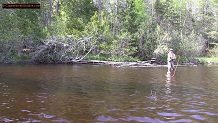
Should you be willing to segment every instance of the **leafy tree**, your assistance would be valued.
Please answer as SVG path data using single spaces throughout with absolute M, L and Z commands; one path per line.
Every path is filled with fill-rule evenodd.
M 60 12 L 59 16 L 62 18 L 64 15 L 66 26 L 66 33 L 69 34 L 73 34 L 77 35 L 78 34 L 82 31 L 84 30 L 85 26 L 90 20 L 90 19 L 94 14 L 97 9 L 94 5 L 93 1 L 91 0 L 70 0 L 64 1 L 66 0 L 61 0 L 60 3 Z
M 0 41 L 4 43 L 2 43 L 2 49 L 3 49 L 1 53 L 3 58 L 1 59 L 4 61 L 10 61 L 10 59 L 15 59 L 12 57 L 22 57 L 21 54 L 22 48 L 26 48 L 28 46 L 24 43 L 31 41 L 37 41 L 41 38 L 43 37 L 42 28 L 42 26 L 40 26 L 40 10 L 36 9 L 2 9 L 1 7 L 0 15 L 1 15 L 0 27 L 1 26 L 0 34 L 1 32 Z M 35 1 L 19 0 L 15 1 L 11 2 L 13 3 L 36 3 Z

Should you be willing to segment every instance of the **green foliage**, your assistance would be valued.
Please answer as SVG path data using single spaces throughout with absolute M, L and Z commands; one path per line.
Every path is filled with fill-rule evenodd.
M 207 54 L 208 57 L 217 57 L 218 55 L 218 46 L 216 46 L 210 50 L 209 51 Z
M 140 24 L 144 22 L 147 16 L 146 14 L 145 5 L 143 0 L 128 0 L 127 3 L 127 8 L 123 10 L 120 14 L 121 21 L 124 26 L 124 30 L 125 29 L 129 32 L 133 34 L 133 33 L 137 32 L 137 28 L 141 25 Z
M 40 10 L 36 9 L 31 10 L 25 9 L 20 9 L 22 10 L 17 9 L 16 12 L 16 19 L 17 25 L 16 25 L 19 30 L 21 41 L 23 39 L 31 38 L 32 39 L 36 39 L 40 37 L 43 37 L 42 31 L 42 27 L 39 23 L 39 16 Z
M 153 55 L 154 51 L 157 47 L 157 36 L 155 26 L 156 28 L 156 24 L 151 21 L 153 20 L 148 20 L 147 18 L 147 21 L 140 25 L 139 29 L 136 34 L 136 38 L 138 45 L 139 43 L 138 47 L 138 51 L 139 57 L 144 60 L 145 60 L 149 58 Z
M 29 41 L 37 42 L 42 38 L 44 38 L 43 30 L 42 26 L 40 22 L 40 15 L 41 11 L 38 9 L 4 9 L 0 8 L 0 17 L 1 15 L 0 22 L 0 41 L 1 43 L 0 48 L 2 49 L 0 53 L 1 55 L 5 55 L 0 59 L 1 61 L 5 61 L 16 60 L 14 61 L 21 60 L 25 60 L 25 57 L 21 56 L 20 53 L 22 49 L 22 48 L 26 47 L 24 43 L 24 42 Z M 30 0 L 32 1 L 22 0 L 15 0 L 17 1 L 13 1 L 13 3 L 36 3 L 36 1 Z
M 23 61 L 27 61 L 31 59 L 29 55 L 24 54 L 20 55 L 16 54 L 12 54 L 8 57 L 10 57 L 10 60 L 8 61 L 16 62 Z
M 158 45 L 154 52 L 157 57 L 166 55 L 169 51 L 169 49 L 167 45 L 161 44 L 163 45 L 159 44 L 161 45 Z
M 18 29 L 13 27 L 15 27 L 15 23 L 13 23 L 17 21 L 13 21 L 16 19 L 16 15 L 8 10 L 3 10 L 1 7 L 0 10 L 1 8 L 0 13 L 0 17 L 1 15 L 0 22 L 0 41 L 5 43 L 7 42 L 16 40 L 17 35 L 16 37 L 15 35 L 17 34 L 15 34 L 17 30 Z
M 165 62 L 167 63 L 167 55 L 161 55 L 157 57 L 157 61 L 160 62 L 164 61 Z
M 136 15 L 136 19 L 135 23 L 138 23 L 140 26 L 141 23 L 145 21 L 147 15 L 146 14 L 145 6 L 146 6 L 144 2 L 144 0 L 135 0 L 133 1 L 134 7 L 133 11 Z
M 90 60 L 106 60 L 108 59 L 104 57 L 99 55 L 88 54 L 85 58 L 85 59 Z
M 182 63 L 186 63 L 190 61 L 187 57 L 183 57 L 183 56 L 176 55 L 176 61 L 175 59 L 176 64 L 177 62 L 181 64 Z M 167 63 L 167 54 L 165 55 L 161 55 L 157 57 L 157 61 L 161 63 L 161 62 L 165 62 L 166 65 Z
M 117 1 L 107 0 L 105 1 L 101 0 L 97 1 L 89 0 L 45 0 L 41 2 L 42 9 L 1 9 L 0 14 L 0 48 L 1 60 L 15 59 L 23 59 L 21 54 L 22 48 L 34 47 L 32 48 L 35 49 L 40 45 L 39 41 L 52 36 L 64 36 L 69 35 L 75 39 L 80 39 L 91 38 L 89 47 L 94 47 L 91 56 L 86 56 L 86 58 L 122 61 L 147 60 L 147 59 L 153 57 L 154 52 L 160 59 L 164 60 L 169 48 L 173 48 L 176 54 L 180 54 L 185 58 L 190 58 L 202 55 L 206 43 L 218 42 L 218 8 L 217 10 L 218 4 L 217 0 L 211 0 L 206 2 L 205 0 L 156 0 L 152 1 L 136 0 L 125 0 Z M 44 56 L 41 61 L 49 61 L 56 60 L 59 58 L 54 53 L 53 56 L 48 56 L 51 54 L 43 54 Z M 14 3 L 38 3 L 34 0 L 15 0 Z M 209 52 L 208 56 L 217 56 L 217 46 Z M 36 43 L 34 46 L 25 44 L 27 41 Z M 86 51 L 78 50 L 82 55 Z
M 180 46 L 180 50 L 184 56 L 189 57 L 195 57 L 200 55 L 203 51 L 205 42 L 203 41 L 201 36 L 197 35 L 193 32 L 188 36 L 185 36 L 181 41 Z
M 217 65 L 218 61 L 218 58 L 216 57 L 197 57 L 195 58 L 201 62 L 199 63 L 205 64 L 212 63 L 216 63 Z
M 96 49 L 98 49 L 98 52 L 96 53 L 95 54 L 105 58 L 109 60 L 121 61 L 121 59 L 126 59 L 133 58 L 130 56 L 136 52 L 136 47 L 135 49 L 133 45 L 132 47 L 131 33 L 125 32 L 120 32 L 120 35 L 117 35 L 115 36 L 112 31 L 112 27 L 111 23 L 108 18 L 107 20 L 106 13 L 108 12 L 104 12 L 103 10 L 103 12 L 99 14 L 97 13 L 91 18 L 91 22 L 86 26 L 86 31 L 84 31 L 84 34 L 87 36 L 92 36 L 96 37 L 96 41 L 94 41 L 96 45 Z
M 131 62 L 135 61 L 139 61 L 139 58 L 134 58 L 130 56 L 128 57 L 120 57 L 116 56 L 114 57 L 108 58 L 98 55 L 88 54 L 85 58 L 85 59 L 90 60 L 101 60 L 105 61 L 103 60 L 112 61 L 127 61 Z
M 72 0 L 74 1 L 68 0 L 61 0 L 61 7 L 60 11 L 66 13 L 64 14 L 59 14 L 60 19 L 61 18 L 65 18 L 66 28 L 66 33 L 69 34 L 75 35 L 80 34 L 80 32 L 84 30 L 86 25 L 90 20 L 90 19 L 94 14 L 97 9 L 94 5 L 92 1 L 93 0 Z
M 176 57 L 176 62 L 182 63 L 186 63 L 190 61 L 187 57 L 179 56 Z

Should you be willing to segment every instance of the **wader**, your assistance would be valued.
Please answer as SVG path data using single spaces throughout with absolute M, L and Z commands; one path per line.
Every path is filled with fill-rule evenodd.
M 169 61 L 168 62 L 168 72 L 169 72 L 175 69 L 174 66 L 174 61 L 176 60 L 172 59 Z

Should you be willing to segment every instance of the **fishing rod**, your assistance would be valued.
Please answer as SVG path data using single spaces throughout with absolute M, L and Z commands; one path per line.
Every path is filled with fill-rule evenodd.
M 179 56 L 176 67 L 174 71 L 173 77 L 175 74 L 176 70 L 178 66 L 178 63 L 180 59 L 180 54 Z

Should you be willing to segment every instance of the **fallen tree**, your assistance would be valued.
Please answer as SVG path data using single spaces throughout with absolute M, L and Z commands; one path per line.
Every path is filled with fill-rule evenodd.
M 67 36 L 65 37 L 52 37 L 48 39 L 44 40 L 41 41 L 41 45 L 38 46 L 35 50 L 35 51 L 30 54 L 32 60 L 37 62 L 48 63 L 55 63 L 72 62 L 76 62 L 81 60 L 88 54 L 92 51 L 95 46 L 95 44 L 92 37 L 85 37 L 81 39 L 76 39 L 69 37 L 71 36 Z

